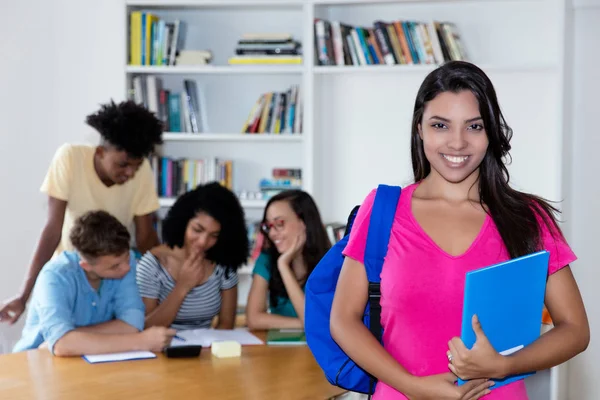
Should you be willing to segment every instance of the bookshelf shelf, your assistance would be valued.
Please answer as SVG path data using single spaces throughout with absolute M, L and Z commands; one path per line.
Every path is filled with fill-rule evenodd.
M 163 141 L 188 141 L 192 142 L 199 141 L 207 141 L 216 142 L 220 141 L 235 142 L 300 142 L 304 139 L 301 134 L 253 134 L 231 133 L 216 133 L 212 134 L 198 133 L 188 133 L 166 132 L 162 135 Z
M 148 74 L 165 75 L 169 74 L 180 75 L 202 75 L 206 74 L 225 75 L 242 75 L 246 74 L 269 75 L 301 74 L 304 70 L 303 66 L 271 65 L 253 66 L 255 65 L 243 66 L 221 66 L 213 65 L 191 66 L 132 66 L 128 65 L 125 69 L 127 73 L 134 74 Z
M 400 74 L 407 73 L 419 73 L 432 71 L 439 66 L 431 63 L 423 65 L 380 65 L 358 66 L 317 66 L 313 67 L 314 74 L 319 75 L 352 74 L 376 74 L 387 73 L 392 74 L 396 73 Z M 506 66 L 498 65 L 485 65 L 479 64 L 480 68 L 487 72 L 504 72 L 508 73 L 521 72 L 530 72 L 534 73 L 541 72 L 550 72 L 557 71 L 557 67 L 549 64 L 548 65 L 540 64 Z
M 458 3 L 475 2 L 472 0 L 308 0 L 312 4 L 316 6 L 337 6 L 366 5 L 389 4 L 391 3 L 395 5 L 402 4 L 409 4 L 426 5 L 438 3 Z M 479 3 L 506 2 L 513 2 L 516 0 L 480 0 Z M 546 0 L 528 0 L 531 1 L 542 2 Z
M 125 3 L 127 6 L 136 7 L 170 8 L 194 8 L 239 7 L 260 7 L 264 6 L 277 7 L 302 7 L 307 1 L 297 0 L 218 0 L 177 0 L 173 1 L 157 0 L 126 0 Z
M 267 202 L 266 200 L 240 200 L 242 207 L 249 209 L 260 209 L 264 208 Z M 177 198 L 170 198 L 160 197 L 159 200 L 159 205 L 162 207 L 171 207 L 175 202 Z

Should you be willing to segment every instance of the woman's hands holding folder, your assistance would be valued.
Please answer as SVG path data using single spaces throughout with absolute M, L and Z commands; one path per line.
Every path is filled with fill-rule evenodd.
M 455 385 L 456 380 L 456 376 L 451 373 L 440 374 L 416 378 L 420 381 L 418 386 L 423 390 L 418 390 L 416 395 L 408 396 L 410 400 L 476 400 L 490 393 L 489 387 L 494 383 L 485 379 L 477 379 L 470 381 L 459 387 Z
M 495 378 L 497 379 L 505 377 L 506 363 L 506 358 L 497 352 L 492 346 L 484 332 L 480 322 L 475 314 L 472 319 L 472 325 L 476 338 L 475 343 L 471 349 L 467 349 L 461 339 L 456 337 L 449 341 L 449 352 L 451 361 L 448 368 L 458 377 L 463 380 L 483 378 Z

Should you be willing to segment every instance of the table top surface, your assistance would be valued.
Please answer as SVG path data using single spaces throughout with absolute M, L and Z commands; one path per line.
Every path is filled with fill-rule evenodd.
M 307 346 L 281 346 L 253 345 L 243 346 L 241 357 L 220 359 L 212 356 L 210 348 L 203 348 L 199 357 L 183 359 L 169 359 L 161 354 L 155 359 L 93 364 L 88 363 L 80 357 L 66 358 L 53 357 L 47 350 L 36 350 L 0 356 L 0 398 L 16 400 L 21 399 L 67 400 L 76 399 L 142 399 L 146 400 L 161 399 L 184 399 L 191 398 L 235 400 L 240 399 L 307 399 L 329 399 L 345 392 L 341 389 L 330 385 L 327 381 Z M 264 340 L 265 335 L 254 333 Z

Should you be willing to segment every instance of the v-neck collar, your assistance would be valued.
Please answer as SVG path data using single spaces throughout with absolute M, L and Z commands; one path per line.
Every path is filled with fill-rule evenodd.
M 453 255 L 442 249 L 424 229 L 417 220 L 412 209 L 412 198 L 414 193 L 420 184 L 418 182 L 407 195 L 409 217 L 412 223 L 427 240 L 441 253 L 447 257 L 453 259 L 459 259 L 468 255 L 477 244 L 485 233 L 491 221 L 490 215 L 486 211 L 485 219 L 480 228 L 478 233 L 469 246 L 463 253 L 457 255 Z

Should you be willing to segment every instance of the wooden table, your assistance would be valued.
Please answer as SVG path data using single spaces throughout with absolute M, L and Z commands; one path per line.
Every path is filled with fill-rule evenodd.
M 155 359 L 99 364 L 89 364 L 81 358 L 55 358 L 46 350 L 36 350 L 0 356 L 0 399 L 18 400 L 23 399 L 65 400 L 94 399 L 124 399 L 128 400 L 185 399 L 263 400 L 268 399 L 302 400 L 329 399 L 345 392 L 329 384 L 307 346 L 278 346 L 257 345 L 243 347 L 241 358 L 219 359 L 212 356 L 209 348 L 204 348 L 200 356 L 192 359 L 168 359 L 161 354 Z M 265 335 L 257 334 L 263 340 Z

